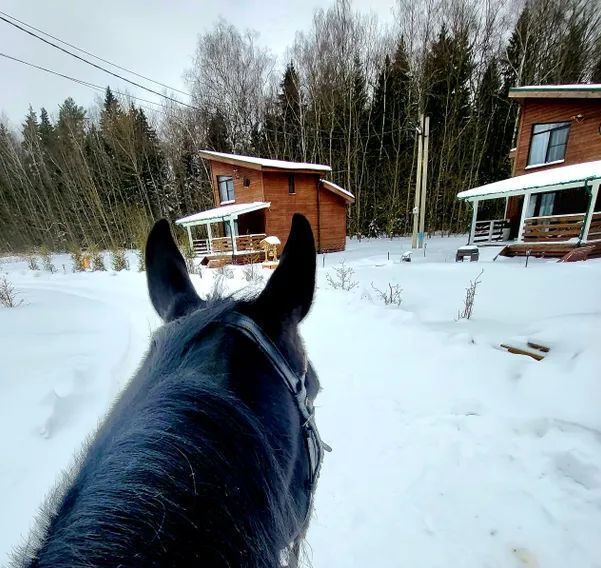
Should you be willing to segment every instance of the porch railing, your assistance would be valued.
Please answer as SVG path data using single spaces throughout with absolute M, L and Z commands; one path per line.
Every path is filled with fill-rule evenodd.
M 523 242 L 539 242 L 543 243 L 568 241 L 572 239 L 580 237 L 585 217 L 584 213 L 578 214 L 560 215 L 528 218 L 524 219 Z
M 588 235 L 586 240 L 589 241 L 601 240 L 601 211 L 593 213 L 589 230 Z
M 476 221 L 473 242 L 476 243 L 496 242 L 505 240 L 504 235 L 504 229 L 509 228 L 509 219 L 497 219 L 495 220 L 488 220 Z
M 219 254 L 231 254 L 233 250 L 231 237 L 219 237 L 211 239 L 210 244 L 208 239 L 197 239 L 193 241 L 193 250 L 198 255 L 214 253 Z M 247 235 L 241 235 L 235 237 L 237 252 L 252 252 L 261 250 L 259 243 L 266 238 L 266 234 L 251 234 Z

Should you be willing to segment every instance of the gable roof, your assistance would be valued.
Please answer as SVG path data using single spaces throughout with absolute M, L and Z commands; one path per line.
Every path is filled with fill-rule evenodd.
M 239 165 L 254 169 L 266 171 L 283 171 L 322 172 L 331 172 L 331 166 L 310 163 L 296 162 L 269 159 L 225 153 L 206 150 L 200 150 L 199 155 L 208 160 L 224 162 L 235 165 Z
M 324 188 L 342 197 L 346 200 L 351 203 L 355 203 L 355 197 L 352 193 L 347 190 L 328 180 L 320 179 L 320 182 Z
M 581 98 L 601 98 L 601 84 L 567 84 L 563 85 L 534 85 L 510 88 L 509 97 L 515 99 L 538 98 L 564 98 L 568 99 Z
M 513 177 L 481 186 L 458 193 L 457 198 L 472 201 L 479 198 L 484 199 L 490 199 L 523 194 L 530 191 L 542 191 L 556 189 L 566 189 L 570 187 L 577 187 L 594 180 L 601 180 L 601 160 L 547 169 L 523 175 Z

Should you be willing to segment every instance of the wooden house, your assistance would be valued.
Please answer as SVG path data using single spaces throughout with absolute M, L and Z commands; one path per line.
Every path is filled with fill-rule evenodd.
M 330 166 L 267 159 L 202 150 L 200 154 L 209 164 L 215 207 L 180 219 L 175 222 L 186 229 L 191 246 L 195 252 L 208 260 L 218 257 L 230 257 L 233 263 L 242 263 L 253 259 L 260 250 L 259 243 L 267 236 L 277 237 L 283 247 L 288 237 L 293 214 L 297 212 L 304 214 L 312 225 L 318 252 L 342 251 L 345 247 L 347 206 L 354 202 L 354 196 L 349 191 L 323 178 L 331 172 Z
M 601 200 L 599 189 L 601 181 L 601 84 L 528 86 L 511 89 L 509 96 L 520 103 L 520 120 L 516 147 L 510 153 L 513 164 L 513 177 L 458 193 L 458 197 L 473 204 L 473 214 L 470 235 L 470 245 L 505 244 L 501 254 L 509 256 L 530 254 L 538 256 L 564 256 L 574 249 L 585 247 L 590 255 L 601 255 Z M 491 218 L 478 212 L 484 201 L 503 199 L 505 215 L 501 218 Z

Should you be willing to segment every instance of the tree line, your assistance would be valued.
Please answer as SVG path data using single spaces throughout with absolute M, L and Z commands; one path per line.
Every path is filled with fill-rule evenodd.
M 422 3 L 398 0 L 393 26 L 384 27 L 376 18 L 356 12 L 349 0 L 337 0 L 329 8 L 316 10 L 311 29 L 299 31 L 287 52 L 285 68 L 279 70 L 276 59 L 257 43 L 257 33 L 239 30 L 222 20 L 198 39 L 192 67 L 186 71 L 194 109 L 169 104 L 153 111 L 107 89 L 103 101 L 88 111 L 68 97 L 53 120 L 46 109 L 29 110 L 18 133 L 0 122 L 0 248 L 17 251 L 42 245 L 58 249 L 69 245 L 111 247 L 137 246 L 143 239 L 151 222 L 158 217 L 176 218 L 213 206 L 208 170 L 196 152 L 202 148 L 297 161 L 331 164 L 333 180 L 354 192 L 357 201 L 348 211 L 348 233 L 373 236 L 405 234 L 411 230 L 417 147 L 416 126 L 420 111 L 430 116 L 430 146 L 426 227 L 428 231 L 465 231 L 469 211 L 455 198 L 458 191 L 510 176 L 509 153 L 516 135 L 517 107 L 508 96 L 510 87 L 531 84 L 601 82 L 601 11 L 597 0 L 426 0 Z

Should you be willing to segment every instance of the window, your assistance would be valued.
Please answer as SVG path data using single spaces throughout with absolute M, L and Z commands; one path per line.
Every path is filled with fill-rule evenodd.
M 294 175 L 289 175 L 288 178 L 288 188 L 289 194 L 294 194 L 296 193 L 295 188 L 295 180 Z
M 564 160 L 570 124 L 569 122 L 562 122 L 560 123 L 536 124 L 533 127 L 528 164 L 530 166 Z
M 224 233 L 225 237 L 229 237 L 233 236 L 231 234 L 229 221 L 224 221 Z M 234 220 L 234 228 L 235 236 L 239 235 L 238 222 L 238 220 Z
M 235 199 L 234 192 L 234 188 L 233 177 L 229 176 L 217 176 L 217 180 L 219 189 L 219 193 L 221 202 L 232 201 Z

